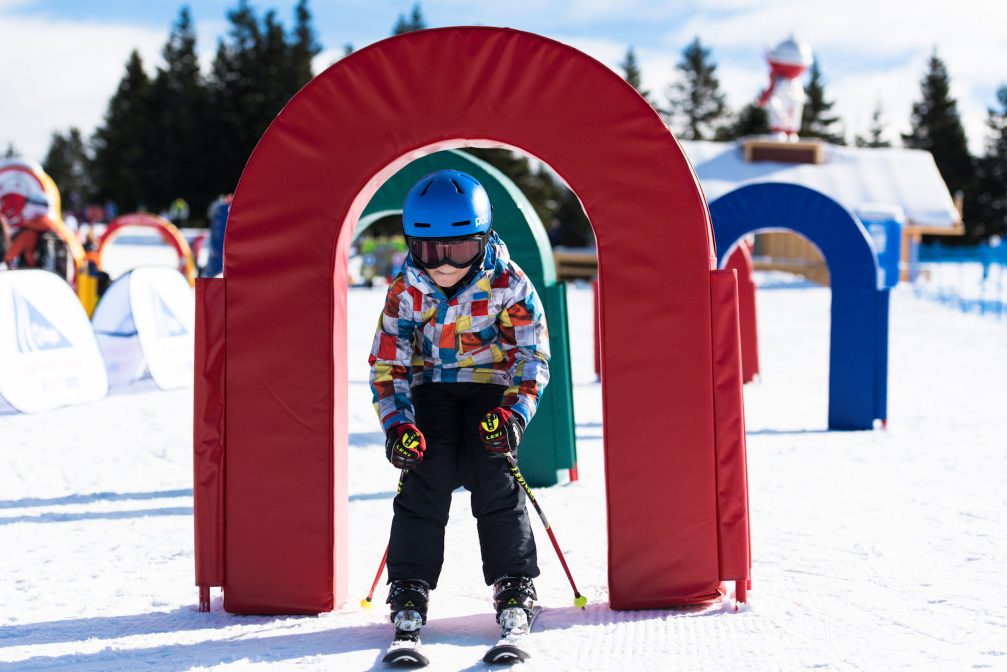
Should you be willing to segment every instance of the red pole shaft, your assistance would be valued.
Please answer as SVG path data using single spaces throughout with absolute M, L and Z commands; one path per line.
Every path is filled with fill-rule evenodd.
M 575 598 L 582 597 L 577 588 L 564 556 L 559 546 L 556 538 L 550 527 L 546 527 L 546 530 L 557 553 L 559 559 L 574 592 Z
M 386 565 L 389 548 L 387 544 L 386 547 L 370 590 L 365 600 L 369 605 L 372 601 L 373 595 L 376 589 L 376 587 L 384 571 Z M 402 486 L 408 472 L 408 469 L 402 469 L 400 473 L 396 494 L 397 495 L 401 492 Z
M 388 547 L 387 545 L 371 587 L 366 599 L 369 604 L 371 602 L 378 583 L 383 573 L 386 564 L 388 552 Z

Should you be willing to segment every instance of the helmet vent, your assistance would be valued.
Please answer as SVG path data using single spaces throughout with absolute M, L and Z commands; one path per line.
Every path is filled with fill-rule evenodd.
M 418 228 L 431 228 L 431 224 L 430 223 L 418 222 L 414 222 L 413 226 L 417 227 Z
M 427 182 L 427 183 L 423 188 L 419 195 L 424 196 L 432 185 L 434 181 L 435 180 L 431 180 Z
M 453 222 L 451 226 L 467 226 L 471 224 L 471 220 L 464 220 L 462 221 Z
M 460 185 L 455 179 L 451 178 L 450 180 L 451 182 L 454 186 L 458 194 L 464 194 L 464 192 Z

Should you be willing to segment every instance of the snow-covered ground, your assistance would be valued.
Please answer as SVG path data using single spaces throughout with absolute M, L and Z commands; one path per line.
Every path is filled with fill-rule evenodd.
M 536 519 L 543 576 L 536 582 L 546 610 L 537 624 L 529 670 L 932 670 L 1007 669 L 1007 613 L 997 577 L 1007 561 L 1007 451 L 1004 404 L 1007 387 L 1007 325 L 915 298 L 911 289 L 899 288 L 892 301 L 889 430 L 842 433 L 826 432 L 829 290 L 782 281 L 774 275 L 758 294 L 763 380 L 746 388 L 754 566 L 750 608 L 737 614 L 720 605 L 701 609 L 616 612 L 607 608 L 600 395 L 591 367 L 591 294 L 586 290 L 570 289 L 580 482 L 541 490 L 539 495 L 582 591 L 592 599 L 585 612 L 574 608 L 564 575 Z M 397 472 L 386 463 L 366 384 L 366 354 L 382 291 L 353 289 L 351 295 L 350 602 L 338 612 L 312 617 L 240 617 L 223 613 L 216 591 L 212 614 L 196 613 L 192 545 L 191 391 L 161 392 L 142 385 L 95 404 L 32 416 L 0 415 L 0 670 L 88 670 L 286 669 L 351 671 L 377 668 L 390 634 L 381 591 L 372 612 L 355 604 L 367 591 L 386 541 Z M 485 647 L 495 636 L 488 591 L 481 582 L 478 547 L 466 493 L 456 494 L 441 585 L 435 592 L 424 640 L 434 670 L 477 670 Z

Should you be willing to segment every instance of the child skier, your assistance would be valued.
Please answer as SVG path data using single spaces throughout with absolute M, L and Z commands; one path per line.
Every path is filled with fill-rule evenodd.
M 525 494 L 511 475 L 505 453 L 517 454 L 518 445 L 549 378 L 547 323 L 533 285 L 509 255 L 505 244 L 491 228 L 492 211 L 487 192 L 474 177 L 456 170 L 442 170 L 423 177 L 407 194 L 403 209 L 403 225 L 409 252 L 403 269 L 389 288 L 369 358 L 374 403 L 386 434 L 386 455 L 394 467 L 407 471 L 396 498 L 387 559 L 390 587 L 388 600 L 396 630 L 395 644 L 418 646 L 419 629 L 426 623 L 429 592 L 436 588 L 443 561 L 445 528 L 453 491 L 460 485 L 471 492 L 472 513 L 476 518 L 486 585 L 492 585 L 498 620 L 505 629 L 527 627 L 536 595 L 532 579 L 539 575 L 535 544 L 525 506 Z M 421 656 L 411 664 L 427 662 Z

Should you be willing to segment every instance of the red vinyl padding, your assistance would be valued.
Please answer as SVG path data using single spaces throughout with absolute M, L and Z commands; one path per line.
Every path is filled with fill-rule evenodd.
M 720 577 L 725 580 L 749 581 L 751 566 L 748 509 L 748 495 L 745 424 L 742 391 L 742 369 L 740 356 L 740 336 L 738 314 L 738 294 L 735 270 L 730 269 L 713 272 L 711 299 L 713 309 L 715 373 L 716 419 L 717 429 L 716 442 L 720 564 Z
M 196 281 L 196 294 L 194 382 L 194 508 L 196 584 L 205 588 L 223 585 L 224 570 L 223 553 L 223 529 L 224 507 L 223 503 L 225 372 L 225 315 L 226 305 L 225 280 L 221 278 L 201 278 Z
M 384 179 L 414 158 L 443 148 L 470 145 L 515 147 L 548 163 L 578 194 L 595 229 L 599 255 L 610 604 L 615 609 L 662 607 L 711 599 L 719 587 L 717 455 L 715 445 L 710 283 L 714 252 L 708 211 L 694 174 L 675 139 L 655 111 L 611 69 L 564 44 L 516 30 L 477 27 L 424 30 L 389 39 L 353 53 L 317 77 L 290 101 L 262 138 L 248 162 L 232 203 L 225 246 L 226 316 L 225 609 L 243 613 L 309 613 L 329 610 L 345 602 L 347 570 L 347 356 L 364 359 L 368 352 L 346 352 L 346 329 L 373 330 L 373 322 L 346 324 L 346 258 L 351 231 L 368 200 Z M 602 505 L 585 498 L 581 505 L 602 517 Z M 389 490 L 396 474 L 389 466 Z M 576 574 L 577 554 L 569 556 Z
M 750 246 L 742 240 L 728 258 L 725 268 L 737 270 L 737 274 L 742 361 L 742 379 L 744 383 L 752 382 L 760 372 L 756 304 L 756 287 L 753 277 L 754 266 Z

